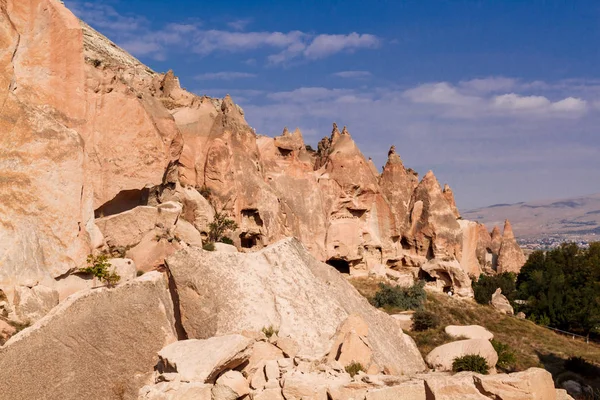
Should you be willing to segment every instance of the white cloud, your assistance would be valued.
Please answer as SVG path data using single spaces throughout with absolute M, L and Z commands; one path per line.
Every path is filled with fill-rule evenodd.
M 221 71 L 223 72 L 209 73 L 205 73 L 195 76 L 195 79 L 200 80 L 229 80 L 249 78 L 253 78 L 257 76 L 256 74 L 243 72 L 237 72 Z
M 434 104 L 456 106 L 467 106 L 475 104 L 478 100 L 478 97 L 463 95 L 457 88 L 446 82 L 441 82 L 435 83 L 424 84 L 414 88 L 405 91 L 404 96 L 416 103 Z
M 296 59 L 314 60 L 324 58 L 343 52 L 351 52 L 361 49 L 378 47 L 381 41 L 377 36 L 370 34 L 349 33 L 336 35 L 307 33 L 300 31 L 279 32 L 263 31 L 248 32 L 244 31 L 250 20 L 244 19 L 228 22 L 227 26 L 233 30 L 213 29 L 205 29 L 199 22 L 189 23 L 174 23 L 168 24 L 157 30 L 152 30 L 148 21 L 143 18 L 119 14 L 112 6 L 72 0 L 66 2 L 70 9 L 82 19 L 100 30 L 136 56 L 149 56 L 155 58 L 164 59 L 166 53 L 191 51 L 204 56 L 217 52 L 234 53 L 241 53 L 264 49 L 272 53 L 266 56 L 270 64 L 283 64 Z
M 514 93 L 513 93 L 496 96 L 492 99 L 492 106 L 502 109 L 515 110 L 517 111 L 522 110 L 529 110 L 544 109 L 548 108 L 551 104 L 550 100 L 543 96 L 521 96 Z
M 372 76 L 371 72 L 365 71 L 339 71 L 341 72 L 333 73 L 332 76 L 333 76 L 341 78 L 347 78 L 351 79 L 366 78 Z
M 335 35 L 323 34 L 316 36 L 304 51 L 304 55 L 310 59 L 315 59 L 322 58 L 344 51 L 352 51 L 361 48 L 375 48 L 380 45 L 380 41 L 377 36 L 370 34 L 359 34 L 355 32 L 345 35 Z
M 587 102 L 581 99 L 572 97 L 569 97 L 562 100 L 556 102 L 552 104 L 552 109 L 559 111 L 564 111 L 569 112 L 573 111 L 578 112 L 582 112 L 586 111 L 587 107 Z

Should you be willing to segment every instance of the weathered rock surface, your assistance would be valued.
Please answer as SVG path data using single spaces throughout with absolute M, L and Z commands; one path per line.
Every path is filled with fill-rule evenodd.
M 493 340 L 494 335 L 484 327 L 477 325 L 460 326 L 454 325 L 449 325 L 444 328 L 445 332 L 449 335 L 456 338 L 460 337 L 464 337 L 468 339 L 474 339 Z
M 390 372 L 405 373 L 423 370 L 425 366 L 414 342 L 403 333 L 392 318 L 375 309 L 334 269 L 315 260 L 296 239 L 287 239 L 255 253 L 236 253 L 208 252 L 192 248 L 184 249 L 166 260 L 177 288 L 181 307 L 182 322 L 190 338 L 205 338 L 248 330 L 257 331 L 270 326 L 277 328 L 280 336 L 293 338 L 299 344 L 299 354 L 309 356 L 322 356 L 329 352 L 339 325 L 351 314 L 359 315 L 369 326 L 368 338 L 373 354 L 373 362 Z
M 429 366 L 437 371 L 452 371 L 452 365 L 455 358 L 473 354 L 479 355 L 486 359 L 488 366 L 494 368 L 498 360 L 498 356 L 489 340 L 485 339 L 470 339 L 452 342 L 439 346 L 434 349 L 427 355 L 426 360 Z
M 175 342 L 160 351 L 157 368 L 159 372 L 175 372 L 179 374 L 182 381 L 193 382 L 214 383 L 219 374 L 228 369 L 232 369 L 242 364 L 250 357 L 253 340 L 241 335 L 224 335 L 202 340 L 192 339 Z
M 174 325 L 173 306 L 163 274 L 153 272 L 112 289 L 103 288 L 91 289 L 73 295 L 32 326 L 13 337 L 0 350 L 0 381 L 11 383 L 2 387 L 2 397 L 13 399 L 69 399 L 98 398 L 109 399 L 130 398 L 135 395 L 156 363 L 155 354 L 166 345 L 177 340 Z
M 493 295 L 490 303 L 495 309 L 504 314 L 513 315 L 514 311 L 509 301 L 502 293 L 501 288 L 498 288 Z
M 506 219 L 502 238 L 501 245 L 498 254 L 498 262 L 497 269 L 498 273 L 509 272 L 518 273 L 523 265 L 524 265 L 526 260 L 523 252 L 516 240 L 511 226 L 510 222 Z

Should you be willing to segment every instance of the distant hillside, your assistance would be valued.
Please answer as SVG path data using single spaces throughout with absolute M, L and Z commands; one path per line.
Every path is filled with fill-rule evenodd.
M 517 238 L 528 239 L 540 239 L 553 236 L 564 236 L 565 239 L 595 241 L 600 240 L 600 194 L 564 199 L 515 203 L 517 204 L 497 204 L 486 207 L 468 211 L 462 213 L 463 218 L 484 223 L 491 230 L 494 225 L 502 226 L 505 219 L 510 219 Z

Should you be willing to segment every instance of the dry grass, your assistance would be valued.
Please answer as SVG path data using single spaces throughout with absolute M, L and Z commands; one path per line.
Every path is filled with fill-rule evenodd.
M 542 367 L 551 372 L 556 379 L 565 373 L 564 361 L 570 357 L 582 357 L 588 361 L 600 366 L 600 345 L 592 343 L 588 344 L 581 340 L 575 339 L 559 334 L 535 324 L 527 320 L 521 320 L 511 316 L 502 315 L 489 306 L 482 306 L 473 301 L 461 300 L 444 295 L 428 293 L 428 299 L 425 305 L 425 309 L 438 315 L 441 321 L 441 328 L 422 332 L 406 332 L 413 337 L 423 356 L 427 354 L 434 348 L 440 345 L 454 340 L 445 333 L 443 328 L 448 325 L 481 325 L 493 333 L 497 341 L 508 344 L 515 354 L 516 360 L 514 370 L 518 371 L 533 367 Z M 371 298 L 377 292 L 380 279 L 351 279 L 350 281 L 366 298 Z M 588 383 L 600 386 L 600 377 Z

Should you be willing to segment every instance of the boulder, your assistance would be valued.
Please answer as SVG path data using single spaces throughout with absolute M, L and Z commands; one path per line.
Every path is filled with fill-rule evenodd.
M 242 374 L 237 371 L 230 370 L 224 373 L 217 379 L 212 391 L 213 400 L 234 400 L 246 396 L 250 391 L 248 383 Z
M 297 355 L 300 349 L 298 343 L 294 339 L 287 337 L 278 337 L 276 342 L 276 346 L 281 350 L 286 357 L 293 358 Z
M 2 397 L 18 400 L 46 398 L 72 400 L 88 398 L 116 399 L 136 396 L 139 389 L 150 376 L 155 362 L 155 354 L 166 345 L 177 340 L 172 303 L 164 276 L 160 273 L 153 272 L 111 289 L 104 287 L 86 290 L 72 295 L 35 324 L 12 337 L 0 350 L 0 381 L 12 383 L 3 386 Z
M 8 323 L 2 319 L 0 319 L 0 346 L 4 344 L 8 339 L 16 333 L 16 328 Z
M 192 339 L 175 342 L 160 350 L 157 370 L 161 373 L 175 372 L 179 374 L 181 381 L 208 383 L 214 383 L 220 373 L 228 369 L 232 369 L 242 364 L 249 359 L 253 340 L 238 334 L 213 337 L 203 340 Z
M 556 400 L 556 393 L 552 376 L 548 371 L 540 368 L 529 368 L 528 370 L 516 373 L 506 374 L 489 375 L 485 376 L 476 374 L 473 377 L 475 385 L 482 393 L 491 394 L 501 399 L 505 399 Z
M 450 325 L 445 327 L 445 332 L 452 337 L 456 338 L 463 337 L 469 339 L 475 339 L 492 340 L 494 337 L 493 333 L 492 333 L 482 326 L 476 325 L 462 326 Z
M 181 204 L 174 202 L 167 202 L 156 207 L 146 206 L 140 206 L 128 211 L 102 218 L 96 219 L 96 224 L 101 231 L 108 245 L 112 248 L 130 248 L 140 243 L 146 234 L 155 228 L 168 231 L 173 228 L 182 210 Z
M 502 293 L 501 288 L 497 288 L 493 295 L 490 303 L 495 309 L 504 314 L 513 315 L 514 311 L 509 301 Z
M 353 363 L 360 363 L 367 372 L 373 363 L 373 353 L 368 342 L 369 328 L 365 321 L 359 315 L 351 315 L 341 324 L 336 333 L 334 342 L 328 356 L 328 362 L 338 361 L 343 368 Z M 373 365 L 378 373 L 380 367 Z
M 470 339 L 452 342 L 442 345 L 435 348 L 427 355 L 426 360 L 429 366 L 437 371 L 452 371 L 452 365 L 455 358 L 475 354 L 479 355 L 486 359 L 487 363 L 490 368 L 494 368 L 498 360 L 498 356 L 489 340 L 485 339 Z
M 521 319 L 526 319 L 526 314 L 524 312 L 520 312 L 516 314 L 516 318 Z
M 168 238 L 163 237 L 163 232 L 159 229 L 154 229 L 146 233 L 146 234 L 137 245 L 126 251 L 125 256 L 133 260 L 138 270 L 146 272 L 157 268 L 164 265 L 165 259 L 176 252 L 182 246 L 177 242 Z
M 16 288 L 14 294 L 13 307 L 18 320 L 30 324 L 40 319 L 59 303 L 59 294 L 55 289 L 42 285 L 37 285 L 32 288 L 21 286 Z
M 566 389 L 556 389 L 556 400 L 574 400 L 574 398 L 570 396 Z
M 202 237 L 200 232 L 189 222 L 181 218 L 177 222 L 175 226 L 174 235 L 176 239 L 184 242 L 191 246 L 202 247 L 203 243 Z
M 328 353 L 332 346 L 338 326 L 352 313 L 360 317 L 368 327 L 368 341 L 373 354 L 373 362 L 391 373 L 409 373 L 424 370 L 425 365 L 413 341 L 405 335 L 391 317 L 373 308 L 347 281 L 342 275 L 332 268 L 315 260 L 296 239 L 286 239 L 257 252 L 241 253 L 208 252 L 191 248 L 183 249 L 167 259 L 167 263 L 178 291 L 183 326 L 190 338 L 203 338 L 240 332 L 244 330 L 257 331 L 270 326 L 278 329 L 280 337 L 290 337 L 298 343 L 300 355 L 320 357 Z
M 288 399 L 284 399 L 282 392 L 280 388 L 273 388 L 271 389 L 266 389 L 262 391 L 255 393 L 252 398 L 254 400 L 286 400 Z

